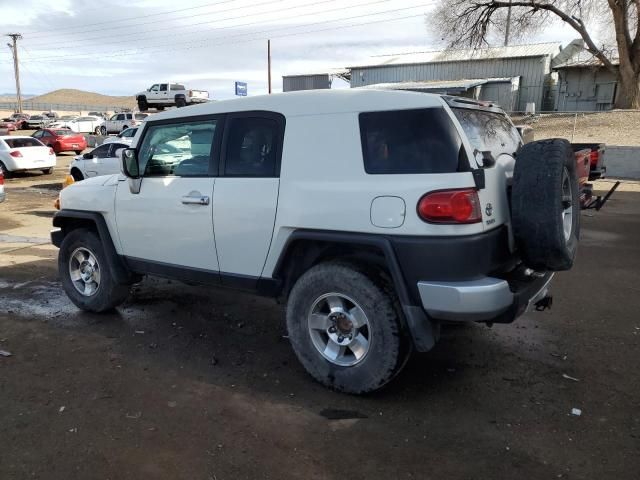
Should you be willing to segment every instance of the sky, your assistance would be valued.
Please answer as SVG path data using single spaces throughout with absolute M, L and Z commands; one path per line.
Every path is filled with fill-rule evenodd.
M 282 91 L 282 75 L 321 72 L 370 62 L 373 56 L 395 53 L 441 49 L 441 42 L 430 33 L 426 25 L 436 0 L 180 0 L 120 0 L 99 2 L 83 0 L 0 0 L 0 25 L 3 33 L 22 33 L 19 50 L 22 91 L 29 94 L 39 94 L 61 88 L 73 88 L 112 95 L 132 95 L 156 83 L 171 81 L 185 82 L 189 88 L 208 90 L 214 100 L 234 97 L 234 81 L 247 82 L 249 95 L 267 93 L 267 38 L 272 40 L 272 91 Z M 12 58 L 9 48 L 0 49 L 0 93 L 15 93 Z M 565 44 L 577 36 L 572 30 L 553 24 L 530 42 L 557 41 Z M 349 87 L 343 81 L 335 80 L 334 88 Z

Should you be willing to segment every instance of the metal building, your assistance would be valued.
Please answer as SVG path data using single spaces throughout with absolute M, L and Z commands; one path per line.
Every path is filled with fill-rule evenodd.
M 609 110 L 613 108 L 617 92 L 617 82 L 616 75 L 603 66 L 601 62 L 587 53 L 572 58 L 565 62 L 554 67 L 558 74 L 556 101 L 556 111 L 596 111 Z
M 431 82 L 456 81 L 449 88 L 457 88 L 470 84 L 474 91 L 464 90 L 457 93 L 479 99 L 496 101 L 509 110 L 524 111 L 529 103 L 535 104 L 536 111 L 545 110 L 553 110 L 555 106 L 555 76 L 551 73 L 554 60 L 561 52 L 561 43 L 542 43 L 538 44 L 488 48 L 475 50 L 451 50 L 383 56 L 371 63 L 351 67 L 351 87 L 383 85 L 387 88 L 401 87 L 404 82 Z M 474 83 L 478 80 L 486 80 L 485 84 L 479 85 Z M 494 83 L 494 79 L 504 80 Z M 441 93 L 453 93 L 449 90 Z
M 323 74 L 293 75 L 283 76 L 283 92 L 319 89 L 331 89 L 331 81 L 330 74 L 325 73 Z

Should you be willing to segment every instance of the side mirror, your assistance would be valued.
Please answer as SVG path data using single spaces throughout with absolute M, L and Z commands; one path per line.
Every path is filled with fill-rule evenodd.
M 135 149 L 130 148 L 121 150 L 122 162 L 122 173 L 126 176 L 132 179 L 140 178 L 139 166 L 138 162 L 137 153 Z
M 83 156 L 83 158 L 89 160 L 89 159 L 93 159 L 94 157 L 95 156 L 91 153 L 84 153 Z

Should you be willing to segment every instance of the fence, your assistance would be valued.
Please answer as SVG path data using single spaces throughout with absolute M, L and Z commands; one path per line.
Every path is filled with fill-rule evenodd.
M 80 112 L 83 111 L 102 111 L 100 112 L 117 111 L 121 110 L 126 106 L 122 105 L 117 106 L 111 105 L 98 105 L 76 104 L 49 103 L 43 102 L 36 102 L 22 101 L 22 109 L 26 111 L 35 111 L 39 112 L 56 111 Z M 11 111 L 17 111 L 18 107 L 17 102 L 0 102 L 0 110 Z M 130 104 L 128 108 L 133 107 Z
M 514 112 L 510 114 L 512 119 L 516 125 L 530 125 L 534 130 L 534 139 L 557 138 L 564 138 L 575 143 L 604 143 L 608 145 L 629 146 L 640 146 L 640 110 L 615 110 L 603 112 L 581 112 L 569 113 L 565 112 L 551 113 L 543 113 L 531 115 L 520 112 Z

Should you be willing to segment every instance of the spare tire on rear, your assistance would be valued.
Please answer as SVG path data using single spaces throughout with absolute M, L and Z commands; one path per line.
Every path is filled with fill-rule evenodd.
M 580 222 L 579 187 L 577 177 L 575 155 L 570 143 L 563 139 L 551 139 L 527 143 L 517 152 L 512 187 L 512 218 L 513 232 L 517 247 L 526 265 L 537 270 L 561 271 L 571 269 L 576 254 L 579 236 Z

